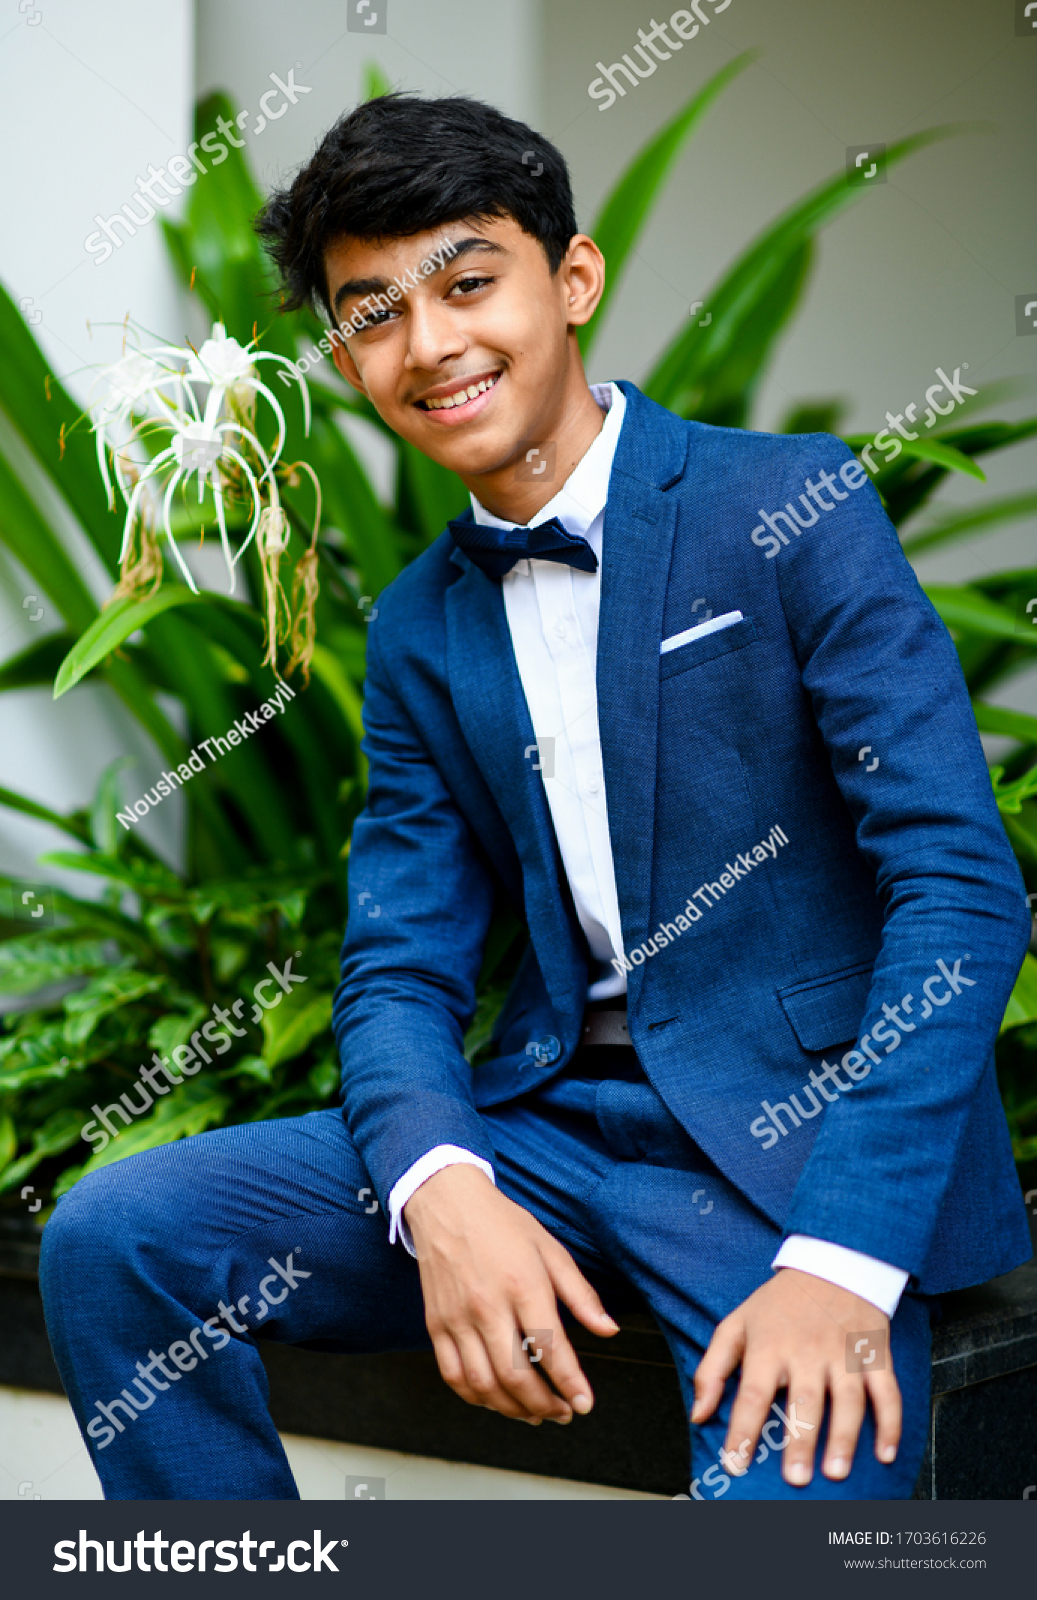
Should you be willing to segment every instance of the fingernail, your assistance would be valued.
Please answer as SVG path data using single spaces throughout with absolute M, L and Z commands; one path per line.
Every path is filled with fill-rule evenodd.
M 568 1425 L 572 1419 L 572 1415 L 570 1412 L 568 1415 L 562 1416 L 552 1416 L 547 1419 L 560 1425 Z
M 826 1475 L 832 1478 L 844 1478 L 848 1475 L 850 1468 L 849 1462 L 844 1458 L 835 1458 L 826 1464 Z
M 602 1313 L 601 1322 L 606 1323 L 614 1329 L 619 1330 L 619 1323 L 607 1313 Z
M 520 1420 L 526 1421 L 530 1425 L 536 1427 L 541 1426 L 541 1418 L 525 1418 Z
M 586 1395 L 581 1393 L 574 1396 L 570 1402 L 574 1411 L 582 1415 L 587 1414 L 592 1408 L 592 1400 Z
M 895 1445 L 886 1445 L 881 1448 L 879 1452 L 879 1459 L 885 1463 L 892 1463 L 896 1457 L 897 1451 Z
M 805 1463 L 797 1462 L 789 1465 L 786 1475 L 786 1481 L 795 1486 L 804 1486 L 810 1481 L 811 1475 L 809 1467 Z

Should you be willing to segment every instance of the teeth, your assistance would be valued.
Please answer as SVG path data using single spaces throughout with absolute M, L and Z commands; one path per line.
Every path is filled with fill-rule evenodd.
M 429 398 L 425 403 L 429 410 L 447 409 L 462 405 L 494 386 L 499 376 L 499 374 L 487 380 L 483 380 L 464 389 L 456 391 L 454 395 L 441 398 Z

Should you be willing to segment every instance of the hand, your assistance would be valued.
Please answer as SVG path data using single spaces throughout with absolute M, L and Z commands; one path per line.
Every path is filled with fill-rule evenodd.
M 419 1187 L 403 1209 L 418 1256 L 428 1329 L 443 1379 L 466 1402 L 538 1425 L 545 1418 L 564 1424 L 592 1409 L 593 1393 L 562 1327 L 557 1304 L 559 1298 L 589 1330 L 600 1336 L 613 1336 L 619 1329 L 566 1250 L 530 1213 L 501 1194 L 479 1168 L 459 1162 L 441 1170 Z M 538 1364 L 515 1364 L 515 1330 L 528 1334 L 532 1329 L 551 1333 Z
M 744 1474 L 777 1390 L 787 1388 L 789 1418 L 797 1423 L 784 1450 L 783 1477 L 790 1486 L 805 1486 L 813 1476 L 817 1429 L 823 1417 L 826 1391 L 831 1394 L 831 1418 L 822 1471 L 829 1479 L 844 1480 L 850 1472 L 868 1396 L 875 1411 L 875 1457 L 883 1463 L 895 1460 L 901 1432 L 901 1397 L 891 1365 L 875 1372 L 847 1373 L 845 1356 L 847 1332 L 886 1329 L 888 1358 L 888 1319 L 870 1302 L 824 1280 L 791 1268 L 783 1268 L 719 1324 L 694 1376 L 696 1399 L 690 1415 L 693 1423 L 703 1423 L 717 1409 L 725 1381 L 740 1363 L 743 1371 L 731 1415 L 724 1448 L 727 1471 Z

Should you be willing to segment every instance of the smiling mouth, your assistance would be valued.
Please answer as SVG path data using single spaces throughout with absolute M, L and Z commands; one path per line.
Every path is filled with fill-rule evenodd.
M 417 408 L 426 411 L 434 411 L 463 408 L 477 399 L 480 395 L 494 387 L 501 377 L 502 372 L 496 372 L 488 377 L 466 386 L 460 386 L 450 394 L 440 397 L 433 397 L 416 402 Z

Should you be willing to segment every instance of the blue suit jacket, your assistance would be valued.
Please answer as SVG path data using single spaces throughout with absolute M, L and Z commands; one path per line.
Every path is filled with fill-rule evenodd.
M 731 1181 L 784 1230 L 824 1238 L 901 1266 L 933 1294 L 983 1280 L 1029 1259 L 1029 1237 L 993 1067 L 992 1046 L 1029 938 L 1025 890 L 1000 820 L 953 642 L 920 588 L 870 482 L 855 490 L 770 558 L 751 536 L 765 510 L 799 503 L 806 482 L 853 459 L 831 435 L 777 436 L 684 423 L 623 383 L 628 408 L 613 466 L 604 529 L 597 687 L 605 784 L 625 949 L 642 944 L 705 884 L 729 881 L 691 901 L 702 914 L 629 974 L 629 1028 L 645 1072 L 677 1118 Z M 541 777 L 524 754 L 534 738 L 510 640 L 501 590 L 443 535 L 383 593 L 369 636 L 365 720 L 371 791 L 350 847 L 351 906 L 333 1018 L 343 1065 L 344 1113 L 384 1205 L 393 1183 L 431 1146 L 451 1142 L 493 1159 L 477 1108 L 505 1101 L 556 1075 L 576 1047 L 588 980 L 588 953 L 562 869 Z M 531 940 L 494 1032 L 494 1058 L 471 1069 L 462 1051 L 495 894 L 502 889 L 526 919 Z M 803 1086 L 877 1022 L 876 1066 L 813 1115 Z M 738 608 L 745 621 L 660 656 L 660 641 L 700 621 L 703 596 L 715 616 Z M 762 1102 L 787 1104 L 794 1092 L 810 1119 L 761 1139 Z M 776 825 L 789 842 L 738 878 L 726 870 Z M 972 980 L 956 994 L 941 978 L 922 994 L 939 961 Z M 882 1013 L 914 996 L 897 1046 Z

